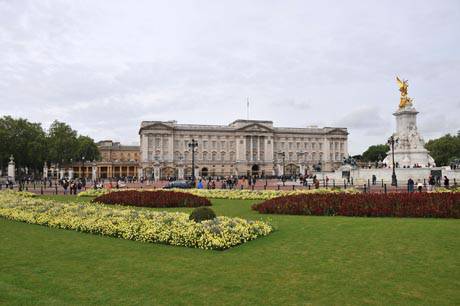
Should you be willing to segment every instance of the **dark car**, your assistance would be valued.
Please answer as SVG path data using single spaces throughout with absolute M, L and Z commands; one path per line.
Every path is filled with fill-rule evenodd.
M 173 181 L 168 183 L 162 188 L 167 189 L 178 188 L 183 189 L 187 189 L 192 188 L 192 183 L 188 181 Z

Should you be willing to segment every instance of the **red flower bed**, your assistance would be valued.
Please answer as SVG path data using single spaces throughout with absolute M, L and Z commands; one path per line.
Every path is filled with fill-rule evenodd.
M 211 202 L 206 198 L 186 193 L 180 192 L 157 190 L 159 191 L 144 191 L 128 190 L 124 191 L 112 192 L 95 198 L 92 202 L 97 202 L 107 204 L 112 204 L 127 205 L 143 207 L 157 207 L 161 208 L 170 207 L 189 207 L 212 206 Z
M 375 193 L 361 193 L 359 194 L 307 194 L 279 197 L 257 204 L 253 204 L 252 209 L 260 213 L 277 214 L 306 215 L 330 215 L 353 216 L 382 217 L 426 217 L 449 218 L 460 218 L 460 193 L 391 193 L 387 194 Z

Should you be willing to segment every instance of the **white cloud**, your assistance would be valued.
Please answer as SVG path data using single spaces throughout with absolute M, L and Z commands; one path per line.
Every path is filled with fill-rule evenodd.
M 128 143 L 139 141 L 137 133 L 141 120 L 176 120 L 186 123 L 227 123 L 246 116 L 246 98 L 251 97 L 251 118 L 269 119 L 282 126 L 304 126 L 314 124 L 321 126 L 341 125 L 350 128 L 350 152 L 359 153 L 369 145 L 383 142 L 394 128 L 393 112 L 398 104 L 398 93 L 394 78 L 396 73 L 410 80 L 409 94 L 415 98 L 420 115 L 420 130 L 429 137 L 457 130 L 459 108 L 457 88 L 460 77 L 460 31 L 460 7 L 457 1 L 418 1 L 416 7 L 412 2 L 390 1 L 292 1 L 235 1 L 227 2 L 205 1 L 138 1 L 131 3 L 120 1 L 78 1 L 50 0 L 46 1 L 0 1 L 0 106 L 2 113 L 25 117 L 48 124 L 55 119 L 64 120 L 80 131 L 98 140 L 110 138 Z

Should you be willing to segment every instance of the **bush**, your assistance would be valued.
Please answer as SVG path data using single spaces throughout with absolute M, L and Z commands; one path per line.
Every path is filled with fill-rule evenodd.
M 193 210 L 189 217 L 189 219 L 199 223 L 200 222 L 207 220 L 212 220 L 216 218 L 216 215 L 212 209 L 205 207 L 200 207 Z
M 269 234 L 274 229 L 268 224 L 261 221 L 250 221 L 239 218 L 221 217 L 199 223 L 189 220 L 189 214 L 177 212 L 162 212 L 139 208 L 115 206 L 110 206 L 88 203 L 60 203 L 55 201 L 26 197 L 10 193 L 0 192 L 0 216 L 8 219 L 57 228 L 66 229 L 138 241 L 149 242 L 206 249 L 223 250 Z
M 172 207 L 190 207 L 211 206 L 211 202 L 205 198 L 190 194 L 178 192 L 158 190 L 159 191 L 145 191 L 128 190 L 122 191 L 112 192 L 98 197 L 92 200 L 92 202 L 97 202 L 107 204 L 111 204 L 128 205 L 142 207 L 159 207 L 163 208 Z
M 383 194 L 375 193 L 345 194 L 341 193 L 339 194 L 320 194 L 298 195 L 275 198 L 252 206 L 252 209 L 262 213 L 304 215 L 330 215 L 353 216 L 382 217 L 427 217 L 450 218 L 460 218 L 460 193 L 395 193 Z

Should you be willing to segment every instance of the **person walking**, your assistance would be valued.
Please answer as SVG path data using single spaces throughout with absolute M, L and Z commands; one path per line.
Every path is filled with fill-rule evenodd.
M 449 188 L 449 180 L 446 175 L 445 177 L 444 175 L 444 186 L 445 188 Z
M 376 185 L 377 178 L 375 174 L 373 174 L 372 177 L 372 185 Z
M 414 192 L 414 187 L 415 183 L 413 179 L 411 178 L 409 178 L 408 183 L 408 192 L 410 192 L 410 193 Z
M 433 191 L 434 189 L 435 184 L 435 180 L 433 176 L 431 174 L 429 177 L 428 183 L 429 181 L 429 191 Z
M 421 193 L 423 189 L 423 185 L 420 180 L 419 178 L 417 185 L 417 189 L 419 193 L 420 192 Z

